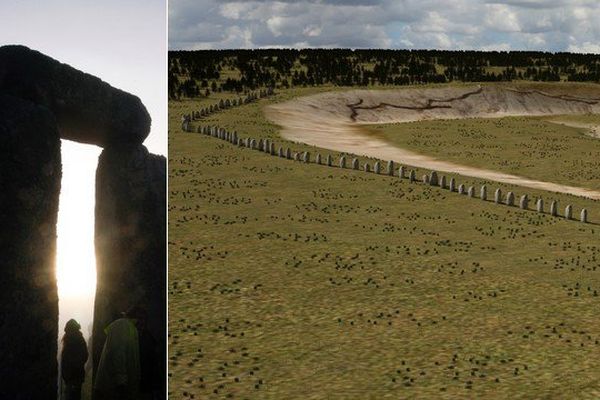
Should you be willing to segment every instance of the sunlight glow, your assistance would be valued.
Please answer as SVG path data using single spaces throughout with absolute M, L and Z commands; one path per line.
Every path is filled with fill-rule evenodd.
M 59 336 L 62 334 L 65 322 L 74 317 L 80 323 L 85 334 L 93 319 L 93 307 L 96 283 L 96 266 L 94 242 L 95 175 L 98 159 L 101 149 L 95 146 L 81 144 L 69 141 L 62 140 L 62 178 L 57 227 L 57 255 L 56 262 L 59 297 Z

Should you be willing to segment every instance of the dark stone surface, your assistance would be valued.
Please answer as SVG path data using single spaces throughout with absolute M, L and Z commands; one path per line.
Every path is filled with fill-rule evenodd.
M 149 134 L 151 121 L 148 112 L 138 97 L 115 88 L 98 78 L 75 69 L 41 53 L 22 46 L 1 46 L 0 51 L 0 92 L 43 105 L 53 112 L 57 121 L 61 138 L 97 145 L 103 147 L 127 144 L 141 144 Z
M 0 227 L 0 247 L 2 275 L 0 279 L 0 399 L 23 400 L 51 399 L 56 397 L 57 383 L 58 298 L 55 272 L 56 226 L 61 176 L 60 139 L 54 116 L 44 107 L 6 95 L 0 95 Z
M 96 177 L 95 242 L 97 258 L 97 285 L 94 314 L 94 349 L 93 353 L 94 365 L 98 363 L 105 338 L 103 329 L 120 314 L 136 304 L 145 308 L 149 317 L 148 325 L 151 333 L 160 345 L 159 374 L 162 385 L 166 376 L 166 251 L 166 158 L 150 154 L 144 146 L 139 145 L 131 148 L 105 148 L 100 156 Z

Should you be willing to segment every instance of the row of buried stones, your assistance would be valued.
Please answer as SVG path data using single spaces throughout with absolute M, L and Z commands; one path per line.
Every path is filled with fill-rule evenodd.
M 228 109 L 232 107 L 239 106 L 250 103 L 261 98 L 272 96 L 274 93 L 273 87 L 269 87 L 269 88 L 254 92 L 249 93 L 246 97 L 242 97 L 232 100 L 228 99 L 224 100 L 222 99 L 216 104 L 203 108 L 198 111 L 192 111 L 191 113 L 182 115 L 182 128 L 184 131 L 188 131 L 191 120 L 197 120 L 210 115 L 221 110 Z
M 268 139 L 240 138 L 236 131 L 231 132 L 225 129 L 212 126 L 198 126 L 197 132 L 227 141 L 238 146 L 260 151 L 274 156 L 307 163 L 311 162 L 311 152 L 293 152 L 288 146 L 285 150 L 280 146 L 276 152 L 274 143 Z M 438 177 L 437 171 L 433 171 L 429 174 L 423 175 L 421 181 L 425 184 L 442 188 L 473 198 L 477 197 L 474 186 L 466 188 L 464 184 L 457 185 L 455 178 L 450 178 L 448 182 L 445 176 Z M 389 160 L 384 170 L 379 161 L 374 162 L 372 169 L 370 163 L 363 163 L 364 172 L 372 172 L 376 174 L 395 175 L 395 161 Z M 501 189 L 497 188 L 494 193 L 494 203 L 510 206 L 515 206 L 515 194 L 510 191 L 503 197 Z M 338 162 L 339 168 L 348 168 L 360 171 L 359 159 L 353 157 L 347 165 L 347 156 L 341 156 Z M 407 178 L 412 182 L 417 182 L 416 171 L 412 170 L 408 171 L 403 165 L 398 167 L 398 177 Z M 328 154 L 324 159 L 318 152 L 315 157 L 314 163 L 334 167 L 333 157 Z M 525 194 L 520 197 L 519 207 L 525 210 L 529 209 L 529 197 Z M 551 201 L 549 214 L 558 218 L 558 201 Z M 573 209 L 572 205 L 566 205 L 564 214 L 564 218 L 573 220 Z M 482 200 L 487 200 L 488 196 L 487 186 L 482 184 L 478 197 Z M 536 202 L 536 211 L 544 214 L 544 200 L 539 197 Z M 588 212 L 584 207 L 580 212 L 580 222 L 588 223 Z M 186 132 L 192 132 L 191 128 L 187 128 Z

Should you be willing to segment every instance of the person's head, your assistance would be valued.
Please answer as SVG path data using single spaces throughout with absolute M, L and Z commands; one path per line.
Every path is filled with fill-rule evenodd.
M 145 309 L 138 305 L 132 307 L 125 313 L 125 317 L 130 319 L 134 321 L 138 329 L 144 329 L 146 325 L 147 313 Z
M 82 334 L 80 330 L 81 328 L 80 324 L 75 320 L 74 319 L 70 319 L 65 325 L 63 338 L 63 342 L 67 343 L 67 341 L 69 341 Z
M 74 319 L 70 319 L 65 325 L 64 331 L 66 334 L 75 333 L 79 331 L 80 331 L 81 327 L 79 323 Z

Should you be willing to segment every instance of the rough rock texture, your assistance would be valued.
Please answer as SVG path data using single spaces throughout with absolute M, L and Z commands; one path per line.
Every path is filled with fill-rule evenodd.
M 41 53 L 22 46 L 2 46 L 0 50 L 0 92 L 46 106 L 55 115 L 61 138 L 102 146 L 126 143 L 131 144 L 141 144 L 149 134 L 151 121 L 148 112 L 138 97 L 115 88 L 98 78 L 75 69 Z
M 54 116 L 46 108 L 10 96 L 0 95 L 0 203 L 0 249 L 2 256 L 2 275 L 0 285 L 0 399 L 22 400 L 51 399 L 56 397 L 57 372 L 58 298 L 55 271 L 56 227 L 61 177 L 61 162 L 59 133 Z
M 150 154 L 142 144 L 131 148 L 105 148 L 100 157 L 96 176 L 95 243 L 97 258 L 97 283 L 93 331 L 94 337 L 93 362 L 97 365 L 105 338 L 103 330 L 120 313 L 135 305 L 144 307 L 148 314 L 148 328 L 161 347 L 161 355 L 166 358 L 166 278 L 167 274 L 165 241 L 166 233 L 166 161 L 164 157 Z M 164 367 L 166 359 L 162 357 L 160 365 Z M 161 376 L 167 375 L 164 370 Z

